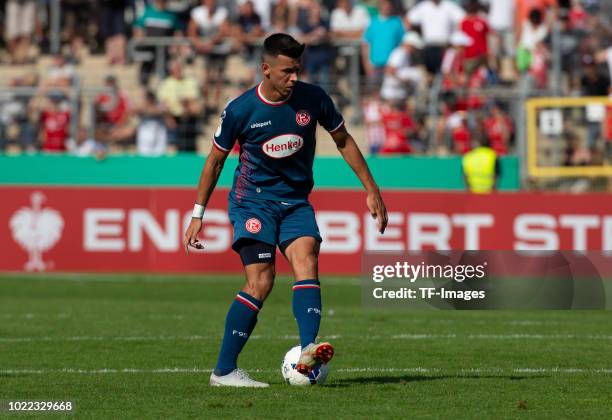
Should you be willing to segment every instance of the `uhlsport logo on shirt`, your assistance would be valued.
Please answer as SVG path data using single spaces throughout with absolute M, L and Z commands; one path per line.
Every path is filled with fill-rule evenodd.
M 264 142 L 262 146 L 263 152 L 267 155 L 273 158 L 286 158 L 298 152 L 303 146 L 304 142 L 302 137 L 296 134 L 284 134 L 279 136 L 278 136 Z

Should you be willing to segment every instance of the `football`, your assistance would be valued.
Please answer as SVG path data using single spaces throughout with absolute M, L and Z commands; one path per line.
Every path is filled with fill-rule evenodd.
M 314 368 L 308 376 L 302 374 L 295 370 L 295 367 L 301 354 L 301 346 L 295 346 L 288 351 L 284 357 L 281 366 L 281 372 L 284 379 L 289 385 L 299 386 L 316 385 L 316 384 L 321 385 L 325 383 L 329 372 L 329 367 L 327 364 L 323 364 L 316 368 Z

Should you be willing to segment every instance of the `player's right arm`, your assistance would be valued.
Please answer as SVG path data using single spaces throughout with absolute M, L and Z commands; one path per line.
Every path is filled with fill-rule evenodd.
M 203 168 L 198 185 L 197 192 L 196 205 L 206 206 L 217 183 L 227 156 L 232 149 L 237 139 L 240 123 L 228 107 L 221 115 L 219 126 L 216 131 L 213 138 L 213 145 Z M 185 234 L 183 244 L 187 254 L 190 246 L 199 249 L 203 248 L 202 244 L 198 241 L 197 237 L 202 227 L 202 213 L 197 217 L 192 217 L 190 224 Z
M 201 173 L 197 189 L 197 193 L 196 204 L 206 207 L 218 180 L 229 152 L 213 146 Z M 188 255 L 190 246 L 199 249 L 204 248 L 197 238 L 202 226 L 202 219 L 197 217 L 192 217 L 189 225 L 185 233 L 184 240 L 184 245 L 185 251 Z

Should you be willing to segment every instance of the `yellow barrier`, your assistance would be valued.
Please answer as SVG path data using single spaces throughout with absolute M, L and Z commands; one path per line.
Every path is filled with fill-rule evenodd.
M 538 166 L 537 155 L 537 147 L 538 129 L 537 122 L 538 110 L 542 108 L 559 108 L 578 107 L 590 105 L 595 105 L 612 106 L 612 98 L 606 97 L 547 97 L 543 98 L 534 98 L 527 101 L 526 105 L 527 121 L 527 165 L 529 176 L 542 178 L 547 177 L 605 177 L 612 176 L 612 165 L 605 164 L 598 166 Z

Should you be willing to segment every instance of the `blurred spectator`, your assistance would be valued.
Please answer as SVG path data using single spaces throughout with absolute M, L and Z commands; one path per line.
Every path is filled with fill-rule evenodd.
M 488 48 L 488 37 L 490 30 L 489 25 L 486 19 L 480 15 L 481 6 L 478 0 L 470 0 L 466 6 L 467 16 L 461 21 L 460 30 L 470 37 L 472 42 L 465 49 L 465 68 L 468 78 L 479 66 L 487 64 Z
M 445 48 L 449 44 L 451 35 L 456 29 L 465 16 L 464 10 L 456 4 L 448 0 L 426 0 L 419 3 L 409 10 L 406 17 L 408 25 L 413 26 L 419 26 L 422 34 L 425 45 L 423 52 L 424 63 L 429 73 L 433 75 L 437 74 L 440 70 Z
M 385 68 L 385 73 L 381 90 L 381 97 L 387 101 L 406 101 L 411 90 L 421 82 L 422 78 L 422 73 L 420 68 L 414 64 L 414 56 L 417 51 L 423 48 L 424 45 L 419 35 L 415 32 L 409 32 L 404 35 L 401 45 L 393 50 Z
M 271 24 L 270 22 L 272 32 L 289 32 L 292 16 L 294 14 L 288 0 L 278 0 L 272 7 L 271 20 Z
M 264 31 L 269 31 L 272 27 L 273 16 L 273 11 L 276 6 L 279 2 L 274 0 L 252 0 L 255 12 L 261 19 L 261 25 Z M 245 0 L 239 0 L 239 3 L 243 1 Z
M 491 47 L 493 55 L 497 57 L 501 55 L 508 56 L 514 56 L 515 46 L 514 26 L 515 20 L 515 0 L 486 0 L 489 6 L 488 15 L 488 22 L 491 28 L 494 32 L 494 38 L 496 40 Z
M 468 152 L 472 149 L 472 133 L 468 121 L 468 116 L 466 111 L 457 111 L 450 116 L 447 121 L 447 129 L 450 134 L 452 152 L 456 154 L 464 154 Z
M 486 139 L 482 139 L 479 146 L 464 155 L 462 165 L 465 183 L 467 190 L 472 193 L 485 194 L 496 191 L 498 179 L 501 174 L 499 159 L 498 159 L 494 150 L 490 148 Z
M 411 146 L 411 137 L 416 133 L 416 127 L 412 118 L 406 110 L 405 103 L 401 102 L 395 102 L 388 107 L 382 112 L 382 117 L 385 135 L 385 139 L 379 154 L 405 154 L 412 153 L 413 149 Z
M 364 122 L 365 124 L 368 147 L 370 154 L 377 154 L 385 141 L 385 134 L 382 115 L 386 106 L 380 99 L 378 91 L 374 91 L 363 103 Z
M 335 38 L 360 39 L 370 22 L 370 17 L 366 9 L 360 5 L 353 5 L 353 0 L 337 0 L 336 7 L 332 10 L 330 20 L 330 27 L 331 35 Z
M 543 87 L 546 76 L 545 72 L 543 72 L 548 54 L 547 49 L 544 42 L 549 32 L 549 27 L 544 22 L 541 10 L 534 7 L 528 15 L 528 19 L 522 22 L 521 31 L 521 35 L 517 52 L 517 67 L 520 72 L 530 71 L 535 77 L 539 87 Z
M 94 156 L 99 160 L 105 159 L 107 149 L 104 144 L 96 141 L 95 138 L 90 137 L 86 127 L 80 127 L 77 131 L 77 138 L 75 139 L 70 138 L 66 142 L 66 148 L 69 153 L 73 155 L 83 157 L 90 156 Z
M 216 0 L 201 0 L 201 5 L 192 10 L 188 30 L 189 36 L 194 44 L 196 51 L 204 56 L 206 60 L 204 71 L 203 93 L 207 109 L 207 114 L 216 112 L 220 105 L 221 88 L 223 84 L 226 61 L 229 54 L 232 50 L 231 31 L 228 9 L 218 5 Z M 211 101 L 210 94 L 210 88 L 214 89 L 214 96 Z
M 125 64 L 126 36 L 127 29 L 125 19 L 125 15 L 129 0 L 103 0 L 100 2 L 101 34 L 105 44 L 105 50 L 108 63 L 112 65 L 117 64 Z
M 41 94 L 44 94 L 48 92 L 61 93 L 63 99 L 69 98 L 72 94 L 72 87 L 76 77 L 76 71 L 73 65 L 68 63 L 66 57 L 62 54 L 58 54 L 54 56 L 51 64 L 47 70 L 46 75 L 44 76 L 39 84 L 39 89 Z
M 197 82 L 194 78 L 185 76 L 183 72 L 183 64 L 178 60 L 173 60 L 170 64 L 170 74 L 167 78 L 163 80 L 158 89 L 157 96 L 162 105 L 169 113 L 171 117 L 170 127 L 170 142 L 180 151 L 196 151 L 196 145 L 198 117 L 201 111 L 202 106 L 199 100 L 199 87 Z
M 95 106 L 97 115 L 96 136 L 108 144 L 126 144 L 133 143 L 135 129 L 131 122 L 130 113 L 130 105 L 126 94 L 119 87 L 117 78 L 111 74 L 105 77 L 105 87 L 107 91 L 100 93 L 95 100 Z
M 532 11 L 537 10 L 541 17 L 542 22 L 546 23 L 550 23 L 557 14 L 557 0 L 515 0 L 515 21 L 516 39 L 521 40 L 524 23 L 529 20 Z
M 495 151 L 498 156 L 502 156 L 508 154 L 508 146 L 513 133 L 513 124 L 511 118 L 503 110 L 499 103 L 495 102 L 491 105 L 490 115 L 483 122 L 483 128 L 484 134 L 491 148 Z
M 563 166 L 588 166 L 591 162 L 591 152 L 589 148 L 585 146 L 580 137 L 572 130 L 566 130 L 564 133 L 565 146 L 564 155 L 564 159 Z
M 472 45 L 472 39 L 463 32 L 454 32 L 450 38 L 450 43 L 452 47 L 445 51 L 441 68 L 444 76 L 444 80 L 443 85 L 444 89 L 453 89 L 466 87 L 469 79 L 469 77 L 466 73 L 466 56 L 465 58 L 466 48 Z
M 240 46 L 244 53 L 245 62 L 248 69 L 248 74 L 242 82 L 245 87 L 252 85 L 254 83 L 259 63 L 259 58 L 256 54 L 256 50 L 254 45 L 258 38 L 264 36 L 264 31 L 261 24 L 261 17 L 256 13 L 252 0 L 245 0 L 239 7 L 239 14 L 235 23 L 235 36 Z
M 39 138 L 42 144 L 42 150 L 51 152 L 66 151 L 66 142 L 69 136 L 70 124 L 71 117 L 70 112 L 62 102 L 63 98 L 61 95 L 53 94 L 48 96 L 44 102 L 45 104 L 40 114 L 39 123 Z
M 5 13 L 4 32 L 5 39 L 12 64 L 23 64 L 27 62 L 29 58 L 29 53 L 35 28 L 37 0 L 7 0 L 5 8 Z
M 379 0 L 379 14 L 372 19 L 364 35 L 364 42 L 362 45 L 362 57 L 370 89 L 379 90 L 381 85 L 384 73 L 384 69 L 391 53 L 401 42 L 405 31 L 401 18 L 394 14 L 394 8 L 393 3 L 389 0 Z
M 62 30 L 61 35 L 62 40 L 69 45 L 70 51 L 70 62 L 78 64 L 82 58 L 82 51 L 86 43 L 90 43 L 89 48 L 94 50 L 93 40 L 95 40 L 97 34 L 92 32 L 97 28 L 90 23 L 94 20 L 94 10 L 97 3 L 92 0 L 61 0 L 61 14 L 62 22 L 61 26 Z
M 584 96 L 607 96 L 610 90 L 610 80 L 607 74 L 599 69 L 594 56 L 590 54 L 586 54 L 582 56 L 582 67 L 583 75 L 581 79 L 581 94 Z M 587 146 L 592 149 L 596 146 L 597 142 L 601 136 L 601 120 L 594 119 L 590 121 L 587 116 Z
M 136 20 L 134 24 L 134 39 L 138 40 L 147 37 L 169 37 L 175 35 L 180 35 L 180 32 L 176 15 L 165 8 L 166 0 L 153 0 L 152 3 L 147 4 L 143 12 Z M 148 53 L 148 58 L 142 61 L 140 72 L 140 83 L 146 86 L 154 69 L 155 61 L 155 47 L 138 47 L 139 52 Z
M 158 101 L 155 95 L 152 91 L 146 91 L 144 103 L 134 109 L 139 117 L 139 122 L 137 130 L 136 141 L 137 150 L 138 154 L 148 156 L 156 156 L 163 155 L 168 150 L 168 132 L 165 120 L 166 112 L 164 108 Z
M 595 60 L 595 57 L 591 54 L 583 54 L 581 61 L 583 75 L 581 79 L 581 94 L 584 96 L 607 96 L 610 88 L 610 80 L 608 76 L 605 72 L 601 71 Z
M 334 55 L 334 51 L 329 42 L 328 36 L 329 26 L 328 21 L 323 18 L 320 3 L 316 0 L 308 0 L 303 8 L 298 10 L 297 21 L 297 28 L 299 32 L 298 38 L 307 45 L 304 56 L 304 68 L 307 79 L 310 83 L 317 84 L 329 92 L 330 90 L 330 73 Z
M 33 123 L 30 119 L 29 106 L 30 96 L 6 91 L 0 93 L 0 150 L 4 150 L 8 143 L 13 142 L 22 150 L 29 152 L 35 151 L 37 147 L 36 140 L 36 130 Z M 32 73 L 10 80 L 9 87 L 28 87 L 32 88 L 36 86 L 38 78 L 36 73 Z

